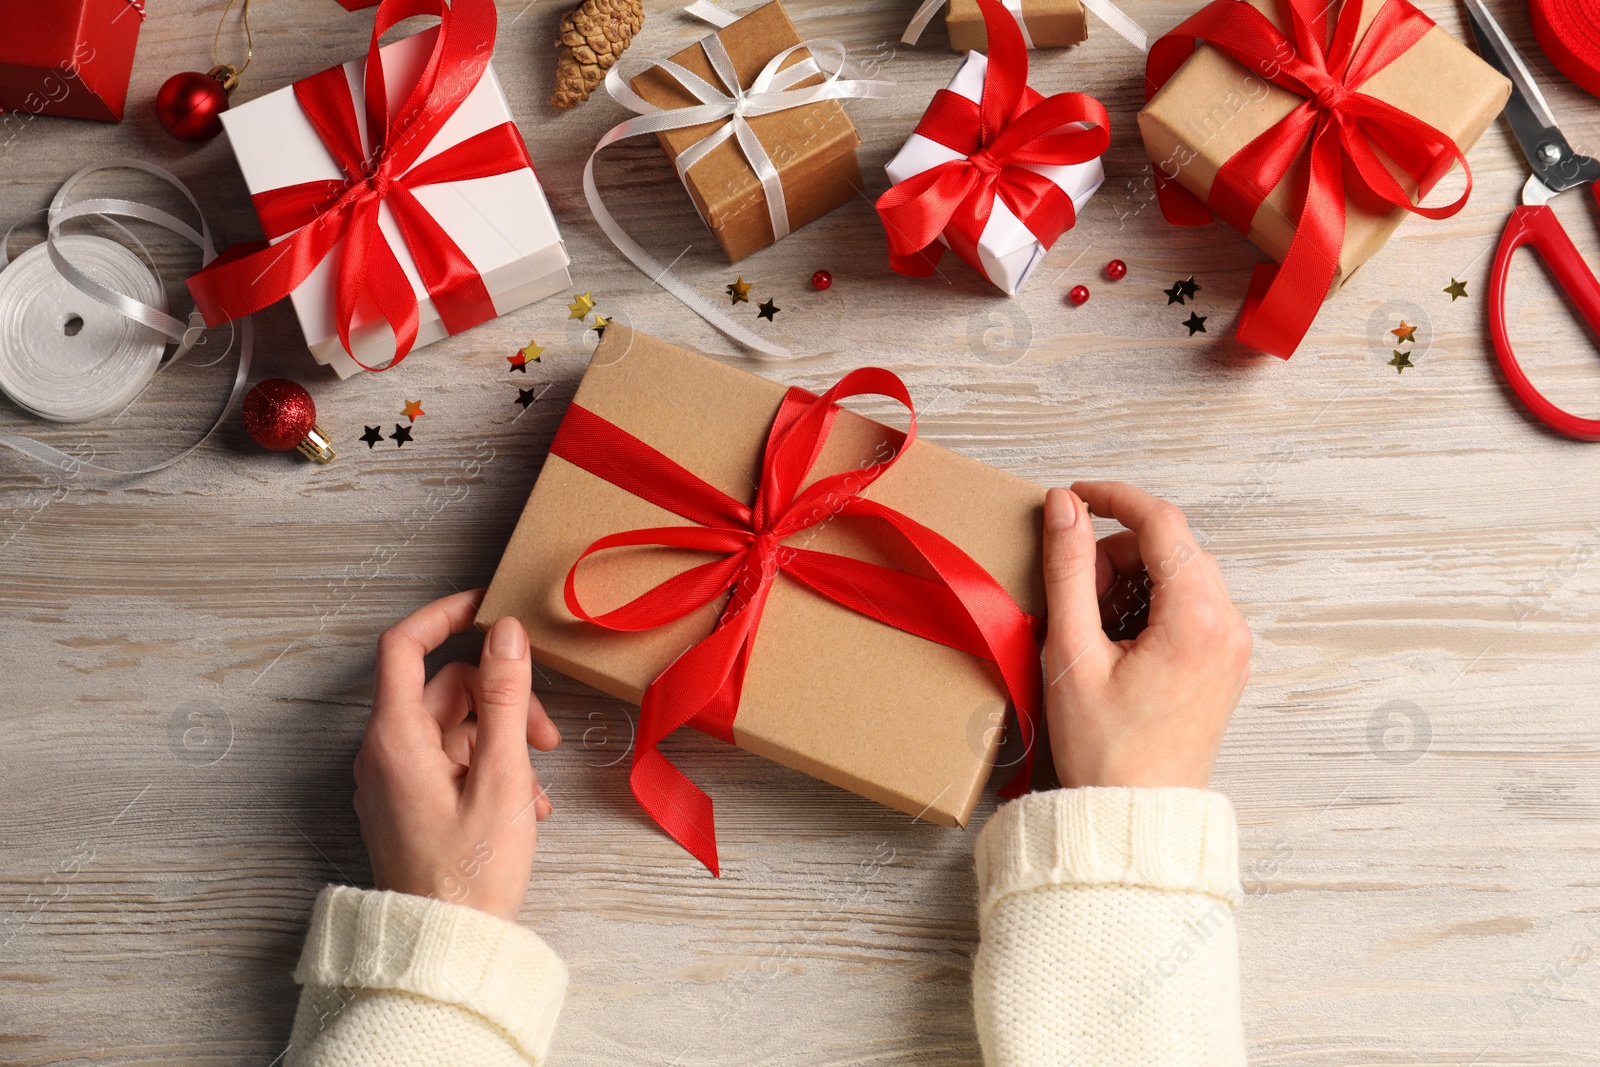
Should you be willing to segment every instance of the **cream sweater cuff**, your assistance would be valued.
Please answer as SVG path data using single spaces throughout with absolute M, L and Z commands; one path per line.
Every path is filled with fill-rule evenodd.
M 486 913 L 436 900 L 392 892 L 331 885 L 318 895 L 309 932 L 294 978 L 297 983 L 340 988 L 399 991 L 469 1010 L 504 1030 L 526 1057 L 537 1063 L 545 1059 L 567 984 L 567 970 L 558 956 L 535 934 Z
M 1238 872 L 1237 826 L 1232 806 L 1225 796 L 1207 790 L 1175 788 L 1094 788 L 1062 789 L 1028 795 L 1001 807 L 983 828 L 976 845 L 980 930 L 997 905 L 1008 896 L 1050 885 L 1123 885 L 1208 894 L 1236 907 L 1243 897 Z

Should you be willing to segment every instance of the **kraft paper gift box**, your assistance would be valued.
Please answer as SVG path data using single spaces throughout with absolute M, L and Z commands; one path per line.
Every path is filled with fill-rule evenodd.
M 1205 202 L 1219 168 L 1253 139 L 1273 126 L 1303 102 L 1304 97 L 1273 85 L 1213 47 L 1203 44 L 1138 114 L 1139 128 L 1152 165 Z M 1375 73 L 1359 90 L 1412 115 L 1449 136 L 1466 154 L 1498 115 L 1510 93 L 1510 82 L 1437 25 L 1385 68 Z M 1382 247 L 1409 213 L 1375 197 L 1358 181 L 1346 181 L 1346 229 L 1332 288 L 1336 288 Z M 1293 239 L 1299 192 L 1305 188 L 1309 162 L 1309 142 L 1285 176 L 1257 210 L 1247 237 L 1274 261 L 1283 261 Z M 1407 194 L 1423 196 L 1445 174 L 1442 167 L 1421 184 L 1378 148 L 1377 153 Z M 1272 0 L 1239 0 L 1256 6 L 1280 31 L 1285 28 L 1279 5 Z M 1382 6 L 1380 0 L 1365 0 L 1359 27 L 1362 35 Z
M 483 178 L 419 187 L 414 196 L 459 246 L 482 277 L 498 316 L 569 287 L 568 255 L 535 171 L 524 168 Z M 285 87 L 223 112 L 222 120 L 250 193 L 344 176 L 302 110 L 291 87 Z M 327 257 L 290 296 L 312 355 L 344 378 L 362 369 L 343 349 L 334 319 L 335 283 L 342 247 Z M 513 120 L 492 62 L 464 101 L 418 158 L 418 165 L 474 135 Z M 391 111 L 400 108 L 432 51 L 437 30 L 432 28 L 382 47 L 381 54 Z M 387 203 L 380 207 L 380 228 L 405 272 L 419 303 L 419 325 L 414 350 L 448 336 Z M 363 364 L 379 366 L 393 355 L 391 332 L 369 297 L 362 297 L 351 334 L 352 346 Z M 343 65 L 356 101 L 362 100 L 364 58 Z M 366 110 L 357 104 L 354 111 L 365 137 Z
M 1087 19 L 1082 0 L 1009 0 L 1007 7 L 1017 15 L 1024 28 L 1031 47 L 1039 48 L 1072 46 L 1087 39 Z M 975 0 L 950 0 L 946 24 L 951 49 L 958 51 L 987 52 L 987 35 L 983 17 Z
M 966 825 L 994 762 L 1007 693 L 993 664 L 858 615 L 780 574 L 773 584 L 754 646 L 732 735 L 739 747 L 915 816 L 945 825 Z M 652 680 L 683 651 L 712 632 L 723 599 L 658 629 L 618 634 L 570 615 L 562 595 L 567 571 L 587 545 L 608 533 L 689 522 L 551 453 L 546 461 L 477 616 L 480 627 L 513 614 L 527 627 L 535 660 L 617 697 L 637 703 Z M 740 501 L 751 502 L 770 425 L 786 387 L 614 324 L 608 327 L 572 402 L 616 424 Z M 1000 583 L 1024 611 L 1043 618 L 1040 535 L 1044 489 L 919 438 L 863 495 L 903 512 L 955 542 Z M 608 610 L 709 556 L 679 550 L 651 549 L 599 553 L 583 561 L 577 583 L 588 611 Z M 790 539 L 795 546 L 847 555 L 930 577 L 911 551 L 887 550 L 866 539 L 862 520 L 839 516 Z M 900 435 L 877 423 L 842 409 L 811 479 L 853 467 L 896 446 Z
M 750 126 L 776 166 L 782 183 L 791 232 L 853 199 L 864 187 L 855 150 L 861 140 L 839 100 L 826 100 L 748 119 Z M 732 264 L 775 242 L 763 185 L 732 137 L 706 154 L 685 175 L 684 184 L 696 208 Z M 775 0 L 738 19 L 717 34 L 732 60 L 742 87 L 747 89 L 772 57 L 802 42 L 781 4 Z M 665 110 L 699 103 L 668 74 L 656 67 L 641 74 L 629 84 L 645 101 Z M 715 122 L 658 132 L 658 141 L 671 162 L 722 124 Z M 721 84 L 698 42 L 669 58 L 716 87 Z M 802 61 L 810 55 L 804 48 L 793 54 L 783 67 Z M 821 74 L 799 85 L 822 81 Z
M 955 249 L 944 235 L 939 240 L 964 257 L 975 253 L 989 279 L 1006 294 L 1015 296 L 1049 251 L 998 196 L 975 250 Z M 885 168 L 891 184 L 897 184 L 942 163 L 963 157 L 957 151 L 914 132 Z M 1099 157 L 1086 162 L 1061 166 L 1031 165 L 1027 168 L 1045 176 L 1069 196 L 1078 213 L 1104 181 L 1104 169 Z M 976 102 L 981 100 L 988 60 L 984 53 L 970 52 L 947 87 L 949 91 Z
M 143 14 L 144 0 L 0 0 L 0 111 L 16 113 L 17 118 L 0 117 L 0 129 L 11 127 L 22 117 L 43 114 L 121 122 Z

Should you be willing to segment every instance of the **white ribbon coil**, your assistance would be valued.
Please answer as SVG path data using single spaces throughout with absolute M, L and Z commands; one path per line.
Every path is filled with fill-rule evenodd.
M 48 208 L 46 240 L 10 262 L 7 249 L 14 226 L 0 237 L 0 388 L 24 410 L 58 422 L 82 422 L 122 411 L 146 389 L 157 373 L 181 361 L 202 339 L 205 327 L 197 312 L 187 322 L 168 314 L 165 286 L 148 250 L 118 219 L 132 219 L 160 226 L 198 248 L 203 266 L 217 256 L 209 229 L 193 195 L 181 181 L 164 169 L 137 160 L 121 159 L 81 169 L 61 186 Z M 189 455 L 215 432 L 244 390 L 253 346 L 249 318 L 240 322 L 238 366 L 226 401 L 208 430 L 183 452 L 152 465 L 131 470 L 103 466 L 22 435 L 0 434 L 0 444 L 42 463 L 71 473 L 144 474 L 168 467 Z M 103 198 L 69 201 L 69 194 L 81 180 L 97 171 L 128 167 L 154 176 L 178 189 L 201 220 L 199 230 L 155 207 L 127 200 Z M 64 224 L 79 218 L 96 220 L 114 228 L 144 253 L 143 261 L 125 246 L 102 236 L 61 233 Z M 163 360 L 168 344 L 177 346 Z
M 596 155 L 615 142 L 634 136 L 715 122 L 719 127 L 679 155 L 676 165 L 680 179 L 711 150 L 733 137 L 763 186 L 775 240 L 789 233 L 788 214 L 779 170 L 745 120 L 830 99 L 881 98 L 891 94 L 893 82 L 840 76 L 850 71 L 841 42 L 818 38 L 787 48 L 769 61 L 747 89 L 741 88 L 733 62 L 715 33 L 699 42 L 726 92 L 670 60 L 623 56 L 607 73 L 606 86 L 611 96 L 639 116 L 618 124 L 600 139 L 585 165 L 583 182 L 586 199 L 597 222 L 614 245 L 646 275 L 727 336 L 756 352 L 783 357 L 791 354 L 737 323 L 660 263 L 626 233 L 602 202 L 593 174 Z M 658 65 L 701 103 L 682 108 L 662 109 L 644 100 L 629 86 L 630 77 Z M 732 21 L 710 4 L 695 3 L 688 12 L 716 23 Z M 784 62 L 803 49 L 811 55 L 786 68 Z M 825 80 L 808 87 L 798 84 L 820 74 Z

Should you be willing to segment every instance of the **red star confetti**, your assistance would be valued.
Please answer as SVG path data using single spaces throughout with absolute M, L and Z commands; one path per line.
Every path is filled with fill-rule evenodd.
M 1415 342 L 1415 333 L 1418 327 L 1414 325 L 1409 325 L 1403 318 L 1398 328 L 1389 331 L 1397 337 L 1397 343 Z
M 420 400 L 406 400 L 402 414 L 414 423 L 415 419 L 425 414 Z

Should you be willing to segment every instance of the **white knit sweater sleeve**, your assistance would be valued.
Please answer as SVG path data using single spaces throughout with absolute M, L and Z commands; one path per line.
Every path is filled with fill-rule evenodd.
M 493 916 L 458 905 L 397 893 L 330 887 L 319 895 L 295 978 L 303 987 L 285 1063 L 289 1067 L 394 1067 L 450 1065 L 525 1067 L 544 1063 L 567 984 L 566 966 L 537 935 Z
M 985 826 L 976 845 L 980 941 L 974 972 L 975 1016 L 986 1065 L 993 1067 L 1234 1067 L 1245 1063 L 1237 941 L 1233 913 L 1242 897 L 1238 873 L 1237 825 L 1230 802 L 1220 794 L 1192 789 L 1083 788 L 1032 794 L 1002 807 Z

